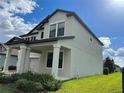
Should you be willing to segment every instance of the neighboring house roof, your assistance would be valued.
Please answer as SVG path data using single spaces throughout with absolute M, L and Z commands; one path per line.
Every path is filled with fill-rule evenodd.
M 4 44 L 8 45 L 19 44 L 21 43 L 28 44 L 42 43 L 48 42 L 52 42 L 60 40 L 71 39 L 75 38 L 75 36 L 63 36 L 65 37 L 60 37 L 50 38 L 38 40 L 31 41 L 27 41 L 21 38 L 19 38 L 15 37 L 10 40 Z
M 49 15 L 44 19 L 35 27 L 28 33 L 24 35 L 19 36 L 21 37 L 26 36 L 33 34 L 33 31 L 40 28 L 41 29 L 45 28 L 43 27 L 45 23 L 48 23 L 50 18 L 55 14 L 58 12 L 62 12 L 67 13 L 67 16 L 73 16 L 78 20 L 81 25 L 85 27 L 86 30 L 87 28 L 87 31 L 99 42 L 102 46 L 103 44 L 97 37 L 88 27 L 81 19 L 75 12 L 63 10 L 62 9 L 58 9 L 55 11 L 50 15 Z
M 2 43 L 0 43 L 0 52 L 5 52 L 6 50 L 6 48 L 4 44 Z
M 0 55 L 6 55 L 7 52 L 6 45 L 5 45 L 2 43 L 0 43 Z M 11 54 L 13 56 L 17 56 L 18 55 L 18 51 L 16 49 L 12 49 Z
M 119 65 L 115 64 L 113 65 L 116 67 L 117 67 L 121 69 L 121 67 Z

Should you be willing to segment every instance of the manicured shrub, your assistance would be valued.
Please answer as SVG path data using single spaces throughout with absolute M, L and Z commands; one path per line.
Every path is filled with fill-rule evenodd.
M 53 91 L 58 90 L 61 86 L 61 81 L 55 79 L 52 75 L 46 74 L 38 74 L 30 72 L 26 72 L 28 73 L 16 74 L 14 74 L 10 76 L 5 75 L 1 76 L 0 77 L 0 83 L 15 83 L 16 81 L 17 88 L 22 89 L 24 91 L 29 91 L 28 89 L 28 87 L 30 87 L 29 89 L 31 89 L 31 87 L 35 87 L 36 89 L 37 90 L 41 88 L 41 84 L 42 85 L 42 89 L 49 91 Z M 34 91 L 33 89 L 32 91 Z
M 28 73 L 24 73 L 20 75 L 20 79 L 25 79 L 36 82 L 40 82 L 45 90 L 47 90 L 51 91 L 52 89 L 52 91 L 57 90 L 59 89 L 61 85 L 61 81 L 56 80 L 52 75 L 46 74 L 38 74 L 30 72 L 26 72 Z
M 4 73 L 0 72 L 0 76 L 6 75 Z
M 0 83 L 13 83 L 14 81 L 12 77 L 10 76 L 0 76 Z
M 16 87 L 24 92 L 27 92 L 25 93 L 30 92 L 28 93 L 32 92 L 30 93 L 35 92 L 41 92 L 43 89 L 42 84 L 38 82 L 31 81 L 31 80 L 24 79 L 20 79 L 16 81 Z
M 61 82 L 59 81 L 54 79 L 52 75 L 44 74 L 42 74 L 40 78 L 39 76 L 39 82 L 41 82 L 42 86 L 43 84 L 44 89 L 51 91 L 58 90 L 60 88 L 61 84 Z
M 43 87 L 41 83 L 39 82 L 35 82 L 35 92 L 39 92 L 43 90 Z
M 35 78 L 33 73 L 31 72 L 28 72 L 20 74 L 20 79 L 25 79 L 35 81 Z
M 52 80 L 54 81 L 49 81 L 44 83 L 44 89 L 51 91 L 55 91 L 59 89 L 60 89 L 62 82 L 58 80 Z
M 56 90 L 60 89 L 60 88 L 62 84 L 62 82 L 58 80 L 55 80 L 54 85 L 55 83 L 54 90 Z
M 13 82 L 14 82 L 21 78 L 20 74 L 12 74 L 11 76 L 13 80 Z
M 14 74 L 10 76 L 11 75 L 6 75 L 4 74 L 0 76 L 0 83 L 13 83 L 19 79 L 20 77 L 20 75 L 18 74 Z

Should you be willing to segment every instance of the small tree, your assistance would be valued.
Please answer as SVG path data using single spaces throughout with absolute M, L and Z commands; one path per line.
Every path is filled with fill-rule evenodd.
M 111 60 L 108 56 L 105 60 L 104 64 L 104 68 L 109 68 L 109 73 L 113 73 L 114 71 L 114 60 L 113 59 Z

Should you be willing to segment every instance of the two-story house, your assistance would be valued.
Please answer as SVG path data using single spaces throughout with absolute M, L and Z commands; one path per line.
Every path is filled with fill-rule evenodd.
M 97 74 L 101 74 L 103 71 L 102 51 L 102 47 L 103 45 L 95 35 L 85 24 L 78 16 L 76 13 L 59 9 L 58 9 L 49 15 L 35 27 L 28 33 L 19 37 L 15 37 L 8 41 L 6 44 L 8 46 L 7 51 L 5 63 L 4 67 L 4 71 L 8 70 L 7 69 L 7 65 L 9 62 L 10 55 L 11 53 L 11 49 L 15 48 L 19 50 L 17 66 L 17 73 L 21 73 L 26 72 L 30 70 L 39 73 L 45 73 L 52 74 L 55 78 L 62 79 L 69 79 L 77 76 L 82 77 L 80 76 L 85 76 Z M 31 54 L 31 53 L 35 53 L 34 55 L 38 54 L 34 58 L 30 58 Z

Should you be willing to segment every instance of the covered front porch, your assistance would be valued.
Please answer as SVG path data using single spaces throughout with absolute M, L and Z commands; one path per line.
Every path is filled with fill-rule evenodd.
M 8 46 L 7 51 L 6 58 L 5 60 L 3 72 L 8 72 L 8 66 L 12 49 L 17 49 L 18 51 L 18 57 L 17 68 L 16 73 L 22 73 L 26 72 L 31 71 L 35 73 L 41 73 L 39 74 L 45 73 L 53 75 L 56 79 L 63 79 L 61 80 L 69 79 L 71 75 L 70 76 L 71 54 L 71 49 L 68 48 L 64 46 L 54 43 L 46 43 L 42 44 L 38 43 L 40 44 L 28 44 L 30 45 L 22 44 L 17 44 Z

